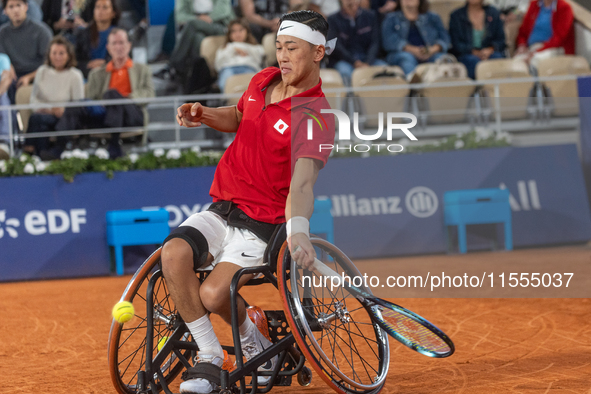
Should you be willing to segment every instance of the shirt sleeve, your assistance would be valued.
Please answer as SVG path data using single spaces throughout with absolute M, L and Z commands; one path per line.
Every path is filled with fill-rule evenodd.
M 297 125 L 292 131 L 292 171 L 296 161 L 300 158 L 312 158 L 320 161 L 323 168 L 326 163 L 334 145 L 335 131 L 334 115 L 330 114 L 322 114 L 319 108 L 315 106 L 318 109 L 306 108 L 292 115 L 292 125 Z M 327 102 L 324 108 L 330 108 Z

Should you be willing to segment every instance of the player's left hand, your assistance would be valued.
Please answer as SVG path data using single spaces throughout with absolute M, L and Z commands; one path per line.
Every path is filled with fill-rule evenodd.
M 316 257 L 315 251 L 309 239 L 305 234 L 301 233 L 296 233 L 291 236 L 288 240 L 288 244 L 292 257 L 301 267 L 306 269 L 310 268 L 313 264 Z

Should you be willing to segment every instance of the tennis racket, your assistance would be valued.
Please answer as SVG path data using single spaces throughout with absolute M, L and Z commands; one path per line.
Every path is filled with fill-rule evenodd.
M 388 301 L 378 298 L 363 290 L 349 284 L 345 281 L 341 286 L 358 299 L 361 304 L 368 312 L 373 320 L 392 337 L 411 349 L 429 357 L 442 358 L 452 355 L 455 350 L 454 344 L 446 334 L 434 325 L 414 312 Z M 311 268 L 324 276 L 342 278 L 334 271 L 316 258 Z

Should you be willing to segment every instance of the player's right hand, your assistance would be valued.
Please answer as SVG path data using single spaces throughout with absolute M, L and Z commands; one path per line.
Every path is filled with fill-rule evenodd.
M 177 121 L 180 126 L 191 127 L 198 127 L 202 125 L 201 119 L 203 115 L 203 110 L 204 108 L 201 103 L 198 102 L 193 104 L 189 103 L 184 104 L 180 106 L 177 110 Z

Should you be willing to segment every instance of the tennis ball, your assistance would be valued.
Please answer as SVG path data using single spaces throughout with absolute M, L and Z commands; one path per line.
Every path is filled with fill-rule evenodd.
M 125 323 L 129 321 L 133 318 L 135 312 L 132 303 L 125 301 L 121 301 L 114 306 L 112 310 L 112 315 L 115 320 L 120 323 Z
M 168 338 L 169 337 L 165 336 L 158 341 L 157 348 L 158 352 L 160 352 L 162 348 L 168 339 Z

